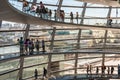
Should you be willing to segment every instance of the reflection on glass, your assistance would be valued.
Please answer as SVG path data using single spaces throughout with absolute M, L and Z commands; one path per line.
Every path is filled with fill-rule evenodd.
M 0 63 L 0 72 L 3 72 L 16 69 L 20 67 L 19 64 L 19 60 L 18 59 L 16 60 L 9 61 L 2 63 Z
M 44 55 L 43 56 L 41 55 L 39 56 L 32 57 L 26 58 L 24 60 L 24 66 L 37 65 L 38 64 L 47 63 L 48 61 L 48 56 Z
M 64 54 L 52 54 L 52 61 L 57 61 L 64 60 L 64 56 L 65 58 Z
M 1 76 L 0 77 L 1 80 L 17 80 L 18 76 L 17 78 L 18 74 L 18 71 L 15 71 Z

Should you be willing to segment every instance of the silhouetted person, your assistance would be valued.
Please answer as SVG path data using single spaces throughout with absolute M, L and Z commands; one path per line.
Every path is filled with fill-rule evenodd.
M 76 14 L 76 19 L 78 25 L 78 19 L 79 15 L 77 11 Z
M 110 73 L 110 67 L 108 65 L 108 71 L 107 69 L 109 75 Z
M 24 42 L 23 37 L 19 37 L 21 38 L 19 39 L 18 40 L 20 47 L 20 54 L 21 56 L 24 52 Z
M 26 54 L 28 54 L 28 51 L 29 39 L 27 39 L 24 41 L 25 53 Z
M 43 71 L 43 78 L 47 78 L 47 70 L 44 66 Z
M 45 51 L 45 42 L 46 41 L 42 40 L 42 48 L 43 54 Z
M 52 13 L 51 8 L 48 13 L 49 18 L 51 21 Z
M 70 16 L 70 23 L 73 23 L 73 13 L 71 11 Z
M 57 10 L 54 10 L 54 18 L 56 22 L 57 20 Z
M 97 65 L 96 70 L 96 74 L 100 73 L 99 72 L 99 67 Z
M 92 73 L 92 66 L 91 64 L 89 68 L 91 68 L 89 70 L 91 75 Z
M 40 9 L 39 7 L 40 11 L 40 17 L 43 18 L 44 18 L 45 15 L 44 12 L 45 7 L 43 3 L 42 2 L 41 0 L 40 3 L 40 7 L 39 5 Z
M 39 52 L 40 43 L 38 39 L 37 39 L 35 43 L 35 47 L 38 54 Z
M 111 73 L 112 75 L 114 71 L 114 67 L 112 65 L 111 69 Z
M 109 17 L 108 16 L 107 22 L 107 26 L 110 27 L 112 26 L 112 19 Z
M 105 73 L 106 66 L 102 66 L 102 74 L 106 74 Z
M 87 70 L 86 71 L 88 75 L 89 73 L 89 65 L 87 65 Z
M 34 74 L 35 80 L 38 79 L 38 73 L 37 69 L 35 69 Z

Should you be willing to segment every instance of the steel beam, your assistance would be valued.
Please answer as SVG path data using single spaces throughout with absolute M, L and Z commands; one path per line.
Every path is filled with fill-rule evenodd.
M 24 61 L 24 57 L 22 55 L 20 58 L 19 64 L 20 62 L 20 68 L 18 74 L 19 80 L 22 80 L 23 70 Z M 26 30 L 24 36 L 24 40 L 26 40 L 28 38 L 30 25 L 28 24 L 27 23 Z
M 30 24 L 27 24 L 26 29 L 24 35 L 24 39 L 25 41 L 28 37 L 29 36 Z
M 82 31 L 83 30 L 79 29 L 77 42 L 77 49 L 81 48 L 80 47 L 80 45 L 81 33 Z
M 80 23 L 81 24 L 85 23 L 84 22 L 84 20 L 86 9 L 87 3 L 84 3 L 83 6 L 83 8 L 81 16 L 82 17 Z
M 60 18 L 60 11 L 62 6 L 63 0 L 59 0 L 59 2 L 57 10 L 57 17 Z
M 54 42 L 55 35 L 56 31 L 56 27 L 53 27 L 53 31 L 51 35 L 51 39 L 50 50 L 52 51 L 53 50 Z
M 106 30 L 105 33 L 104 40 L 103 49 L 107 48 L 106 47 L 107 38 L 108 30 Z M 105 65 L 104 62 L 105 64 L 105 53 L 103 53 L 102 56 L 102 67 L 106 66 Z M 103 73 L 102 72 L 102 74 L 103 74 Z

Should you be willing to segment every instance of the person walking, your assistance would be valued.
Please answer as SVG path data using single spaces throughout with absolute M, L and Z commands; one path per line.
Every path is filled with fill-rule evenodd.
M 43 69 L 43 78 L 47 78 L 47 70 L 44 66 Z
M 35 43 L 35 47 L 38 54 L 39 52 L 40 43 L 38 39 L 37 39 Z
M 86 71 L 88 76 L 89 72 L 89 65 L 87 65 L 87 70 Z
M 96 70 L 96 74 L 100 73 L 99 72 L 99 67 L 97 65 Z
M 38 78 L 38 73 L 37 69 L 35 69 L 34 74 L 35 80 L 39 79 Z
M 111 69 L 111 73 L 112 75 L 114 71 L 114 67 L 112 65 Z
M 71 11 L 70 16 L 70 23 L 73 23 L 73 13 Z
M 42 40 L 42 51 L 44 54 L 45 50 L 45 42 L 46 41 Z

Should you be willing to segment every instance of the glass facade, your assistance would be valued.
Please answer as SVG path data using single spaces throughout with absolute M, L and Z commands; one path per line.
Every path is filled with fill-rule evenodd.
M 108 71 L 109 71 L 109 68 L 114 67 L 114 73 L 110 72 L 112 75 L 110 77 L 115 78 L 113 77 L 118 78 L 119 77 L 118 72 L 118 65 L 120 62 L 119 57 L 120 47 L 120 43 L 119 20 L 119 7 L 113 7 L 82 2 L 73 0 L 63 0 L 61 8 L 61 12 L 64 12 L 64 20 L 60 18 L 62 17 L 57 16 L 57 20 L 55 20 L 55 12 L 58 8 L 59 2 L 59 0 L 35 0 L 37 1 L 36 6 L 39 6 L 40 1 L 44 2 L 45 7 L 52 10 L 51 22 L 53 22 L 60 25 L 56 25 L 52 24 L 50 25 L 22 24 L 20 23 L 3 21 L 1 26 L 0 29 L 0 79 L 5 80 L 20 80 L 20 78 L 25 79 L 33 79 L 34 77 L 34 72 L 36 68 L 38 71 L 39 78 L 42 78 L 43 74 L 43 67 L 45 67 L 48 71 L 48 72 L 47 76 L 52 77 L 68 76 L 74 75 L 78 75 L 85 78 L 88 73 L 97 75 L 98 77 L 100 76 L 96 74 L 100 73 L 103 77 L 109 77 Z M 23 10 L 23 3 L 22 1 L 12 0 L 8 0 L 10 4 L 9 5 L 10 9 L 16 10 L 17 13 L 25 15 L 29 17 L 29 16 L 39 18 L 44 20 L 50 22 L 50 16 L 47 15 L 49 14 L 42 14 L 43 17 L 43 15 L 46 17 L 40 18 L 41 14 L 37 14 L 33 12 L 33 14 L 31 11 L 25 12 Z M 33 40 L 33 44 L 34 46 L 32 56 L 30 53 L 30 41 L 27 50 L 25 48 L 25 40 L 23 43 L 23 54 L 20 53 L 21 50 L 19 42 L 20 37 L 22 37 L 25 39 Z M 109 17 L 113 18 L 112 19 L 112 25 L 108 26 L 107 22 Z M 33 4 L 33 0 L 27 0 L 29 3 L 29 9 Z M 36 41 L 39 40 L 39 50 L 37 50 L 36 45 Z M 70 11 L 71 12 L 73 12 L 73 21 L 71 21 Z M 44 46 L 45 50 L 44 52 L 42 39 L 45 43 Z M 104 72 L 102 70 L 105 65 L 106 69 Z M 78 18 L 76 18 L 76 12 L 78 12 Z M 98 66 L 99 72 L 97 73 L 96 70 Z M 89 65 L 89 69 L 88 71 L 88 67 Z

